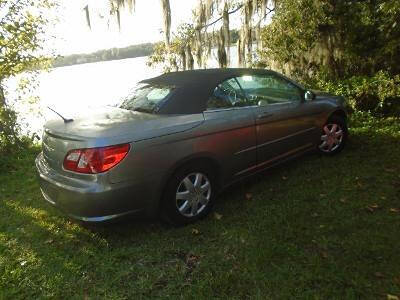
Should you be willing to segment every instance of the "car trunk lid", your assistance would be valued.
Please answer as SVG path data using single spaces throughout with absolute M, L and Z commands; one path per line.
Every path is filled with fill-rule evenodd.
M 44 158 L 52 169 L 64 172 L 62 166 L 64 158 L 67 152 L 74 149 L 79 149 L 108 146 L 129 143 L 175 133 L 185 131 L 197 126 L 203 122 L 204 118 L 202 114 L 188 115 L 160 115 L 136 112 L 112 107 L 107 107 L 91 112 L 89 116 L 82 116 L 74 118 L 74 121 L 65 123 L 60 119 L 50 121 L 45 124 L 44 129 L 42 145 Z

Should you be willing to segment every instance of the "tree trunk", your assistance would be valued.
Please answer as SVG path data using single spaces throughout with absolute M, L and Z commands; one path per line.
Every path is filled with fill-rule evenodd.
M 194 66 L 194 61 L 191 48 L 190 45 L 187 45 L 186 50 L 186 60 L 187 58 L 186 66 L 188 70 L 193 70 Z
M 218 47 L 218 59 L 219 67 L 222 68 L 226 68 L 227 66 L 227 56 L 225 48 L 225 39 L 224 30 L 222 27 L 220 31 L 219 30 Z
M 230 47 L 231 45 L 230 36 L 229 19 L 228 6 L 227 2 L 225 2 L 223 14 L 223 24 L 224 36 L 226 48 L 226 62 L 227 66 L 230 66 Z
M 1 79 L 0 82 L 0 109 L 5 107 L 6 103 L 5 94 L 4 95 L 4 90 Z
M 245 9 L 245 15 L 243 27 L 244 31 L 244 45 L 246 49 L 244 53 L 245 57 L 245 66 L 247 66 L 251 65 L 252 59 L 252 23 L 251 19 L 253 14 L 253 9 L 252 5 L 253 5 L 252 1 L 247 1 L 245 4 L 244 11 Z
M 5 106 L 5 99 L 3 87 L 1 81 L 0 82 L 0 114 L 1 112 Z M 1 119 L 1 117 L 0 118 L 0 138 L 5 129 Z M 1 116 L 1 113 L 0 115 Z
M 243 67 L 242 50 L 242 41 L 240 37 L 239 38 L 237 42 L 237 51 L 238 63 L 238 67 Z
M 171 17 L 171 12 L 169 0 L 161 0 L 162 12 L 163 18 L 163 22 L 165 42 L 165 43 L 168 49 L 169 48 L 170 42 L 170 37 Z
M 187 65 L 186 62 L 187 62 L 185 49 L 182 49 L 180 53 L 181 62 L 182 66 L 182 70 L 185 71 L 187 69 Z

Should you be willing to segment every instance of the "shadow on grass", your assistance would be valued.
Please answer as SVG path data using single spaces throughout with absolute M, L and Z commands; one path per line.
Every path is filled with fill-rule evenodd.
M 142 297 L 164 296 L 177 297 L 246 297 L 258 295 L 283 298 L 300 293 L 304 296 L 337 297 L 362 297 L 400 292 L 393 280 L 399 274 L 400 258 L 396 251 L 400 246 L 398 236 L 399 217 L 388 209 L 398 207 L 400 191 L 400 167 L 399 137 L 385 132 L 355 129 L 345 150 L 336 157 L 326 157 L 312 153 L 239 182 L 222 193 L 215 206 L 215 211 L 222 217 L 216 218 L 213 214 L 198 223 L 180 228 L 173 228 L 157 220 L 126 220 L 113 224 L 83 226 L 68 219 L 45 202 L 41 197 L 37 183 L 28 181 L 34 174 L 34 169 L 23 167 L 12 175 L 0 178 L 1 188 L 8 187 L 7 196 L 1 196 L 0 211 L 0 256 L 5 258 L 0 263 L 5 275 L 1 281 L 0 289 L 7 286 L 7 297 L 15 296 L 22 291 L 25 297 L 62 297 L 91 295 L 96 297 L 130 298 L 137 290 Z M 377 287 L 370 283 L 379 280 Z
M 334 176 L 341 176 L 348 173 L 348 168 L 354 171 L 355 176 L 360 175 L 372 180 L 377 178 L 368 176 L 369 171 L 364 167 L 382 163 L 381 157 L 375 154 L 379 153 L 383 156 L 391 155 L 392 149 L 398 145 L 400 138 L 387 134 L 372 135 L 367 132 L 360 132 L 351 135 L 343 152 L 335 156 L 326 156 L 314 151 L 254 175 L 246 178 L 225 189 L 218 197 L 215 209 L 222 213 L 226 211 L 226 206 L 231 206 L 238 210 L 246 208 L 253 198 L 261 194 L 267 201 L 273 201 L 277 193 L 281 198 L 290 188 L 291 179 L 290 174 L 300 172 L 305 185 L 311 182 L 313 184 L 320 179 L 322 183 L 326 178 L 320 168 L 329 168 L 334 172 L 329 172 Z M 132 234 L 147 235 L 149 231 L 167 231 L 172 230 L 176 228 L 158 219 L 132 218 L 125 219 L 103 224 L 92 224 L 77 222 L 81 226 L 104 237 L 115 237 L 117 230 L 120 237 Z M 380 166 L 386 168 L 392 167 L 394 162 L 388 160 Z M 332 189 L 338 188 L 333 186 L 324 188 L 327 194 Z M 199 222 L 208 222 L 211 217 Z M 235 213 L 228 209 L 227 213 Z

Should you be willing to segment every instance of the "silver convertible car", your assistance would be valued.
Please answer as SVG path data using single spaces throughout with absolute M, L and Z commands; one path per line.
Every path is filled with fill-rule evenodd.
M 273 71 L 254 69 L 211 69 L 170 73 L 140 82 L 134 90 L 116 107 L 107 107 L 90 115 L 72 120 L 53 120 L 45 124 L 43 138 L 43 150 L 36 159 L 41 190 L 45 199 L 73 218 L 89 222 L 99 222 L 133 214 L 152 216 L 161 215 L 174 224 L 185 224 L 198 220 L 209 213 L 219 191 L 243 178 L 315 149 L 330 156 L 343 150 L 347 137 L 345 100 L 341 97 L 307 90 L 297 83 Z

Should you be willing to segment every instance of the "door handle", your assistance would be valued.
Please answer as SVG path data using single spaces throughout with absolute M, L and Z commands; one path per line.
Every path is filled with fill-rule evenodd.
M 257 117 L 257 119 L 263 119 L 268 118 L 273 116 L 273 114 L 271 113 L 261 113 L 263 114 L 259 114 Z

